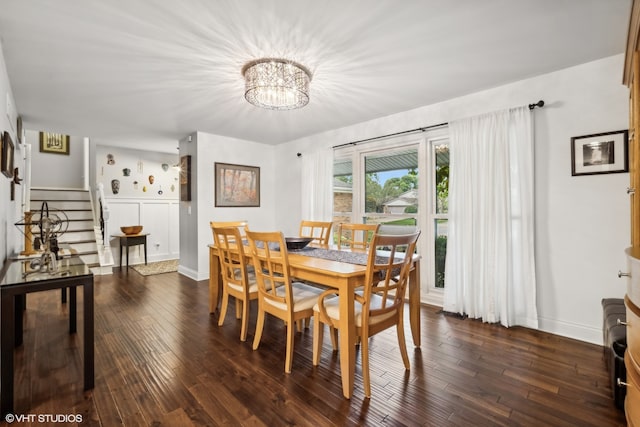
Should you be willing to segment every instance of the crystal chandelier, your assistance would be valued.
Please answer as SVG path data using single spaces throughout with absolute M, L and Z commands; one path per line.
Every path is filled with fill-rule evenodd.
M 309 101 L 309 83 L 311 79 L 311 74 L 304 66 L 288 60 L 271 58 L 263 58 L 245 64 L 242 69 L 242 73 L 245 79 L 245 97 L 248 102 L 259 107 L 276 110 L 288 110 L 304 107 Z

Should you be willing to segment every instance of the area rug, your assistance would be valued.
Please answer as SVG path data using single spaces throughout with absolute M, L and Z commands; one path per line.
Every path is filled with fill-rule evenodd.
M 144 276 L 154 275 L 159 274 L 173 272 L 177 271 L 178 269 L 179 260 L 170 260 L 148 263 L 147 265 L 143 264 L 138 264 L 130 267 L 140 274 Z

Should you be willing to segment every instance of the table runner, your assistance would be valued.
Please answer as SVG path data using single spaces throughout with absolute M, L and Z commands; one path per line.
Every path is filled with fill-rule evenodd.
M 302 249 L 292 250 L 288 250 L 289 253 L 335 261 L 359 265 L 367 265 L 368 259 L 368 253 L 364 252 L 357 252 L 311 247 L 308 246 Z M 388 261 L 388 257 L 380 256 L 376 256 L 376 264 L 386 264 Z M 258 248 L 262 247 L 262 242 L 255 242 Z M 401 262 L 402 258 L 395 257 L 395 262 Z M 277 244 L 273 249 L 278 250 Z
M 368 254 L 364 252 L 354 252 L 311 247 L 307 247 L 299 250 L 289 250 L 289 253 L 293 253 L 305 256 L 314 257 L 334 261 L 344 262 L 352 264 L 362 265 L 366 265 L 367 263 Z M 381 261 L 385 257 L 379 257 Z

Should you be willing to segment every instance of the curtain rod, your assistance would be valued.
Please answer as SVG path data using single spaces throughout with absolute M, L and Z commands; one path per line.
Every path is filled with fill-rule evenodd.
M 333 149 L 342 147 L 350 145 L 356 145 L 362 143 L 369 142 L 390 137 L 402 135 L 417 132 L 423 132 L 427 130 L 444 126 L 448 125 L 448 122 L 444 122 L 439 124 L 427 126 L 399 132 L 384 135 L 365 139 L 350 142 L 333 146 Z M 543 100 L 540 100 L 536 103 L 528 104 L 528 108 L 532 110 L 537 107 L 541 108 L 545 105 Z

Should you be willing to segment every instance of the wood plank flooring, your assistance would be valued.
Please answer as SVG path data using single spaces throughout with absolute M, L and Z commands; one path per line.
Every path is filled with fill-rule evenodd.
M 372 399 L 364 399 L 360 358 L 358 353 L 354 397 L 348 401 L 342 397 L 338 357 L 333 352 L 327 335 L 319 368 L 311 366 L 313 328 L 296 335 L 292 374 L 284 374 L 285 332 L 283 323 L 268 317 L 260 348 L 254 352 L 251 347 L 255 322 L 255 304 L 252 308 L 248 340 L 239 342 L 239 326 L 232 303 L 223 326 L 217 327 L 217 315 L 208 314 L 208 281 L 196 282 L 174 272 L 144 277 L 129 269 L 129 273 L 117 271 L 111 276 L 95 276 L 96 381 L 94 391 L 82 391 L 82 334 L 68 335 L 67 305 L 60 305 L 59 291 L 29 294 L 25 316 L 24 345 L 15 350 L 16 414 L 81 414 L 82 423 L 49 423 L 53 425 L 125 426 L 343 426 L 625 426 L 624 414 L 614 407 L 601 347 L 523 328 L 507 328 L 440 314 L 438 307 L 422 307 L 422 347 L 417 349 L 408 341 L 411 371 L 404 370 L 394 329 L 371 338 Z M 36 421 L 11 425 L 46 425 Z M 79 329 L 83 314 L 79 308 Z

